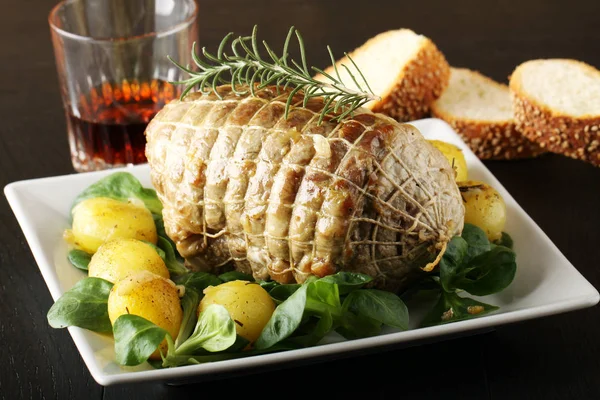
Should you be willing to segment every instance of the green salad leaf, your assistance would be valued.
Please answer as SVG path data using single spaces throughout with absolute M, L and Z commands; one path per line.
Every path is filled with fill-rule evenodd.
M 186 287 L 184 295 L 181 299 L 181 304 L 183 312 L 182 321 L 175 343 L 175 347 L 177 347 L 182 343 L 189 338 L 197 322 L 197 312 L 202 293 L 199 293 L 194 289 Z
M 470 224 L 465 224 L 462 236 L 452 238 L 439 264 L 439 278 L 428 281 L 439 284 L 439 300 L 422 322 L 420 326 L 428 326 L 472 318 L 494 311 L 499 307 L 484 303 L 465 297 L 458 296 L 457 292 L 464 291 L 476 296 L 485 296 L 499 292 L 507 288 L 514 279 L 517 267 L 516 260 L 516 255 L 513 250 L 500 244 L 490 243 L 485 234 L 480 228 Z M 512 241 L 506 233 L 502 240 L 507 244 L 512 245 Z
M 469 261 L 465 269 L 465 273 L 457 283 L 458 287 L 473 295 L 479 296 L 483 296 L 499 292 L 508 287 L 513 280 L 516 273 L 516 256 L 514 252 L 508 248 L 501 246 L 496 246 L 490 251 L 483 253 Z
M 335 331 L 347 338 L 355 338 L 371 336 L 379 333 L 383 325 L 407 330 L 409 315 L 406 306 L 399 296 L 393 293 L 362 287 L 371 281 L 371 277 L 359 273 L 342 272 L 318 279 L 310 279 L 302 284 L 293 284 L 279 285 L 272 288 L 269 293 L 279 304 L 255 345 L 256 349 L 266 349 L 281 343 L 308 346 L 315 345 L 331 331 Z
M 440 271 L 440 280 L 442 287 L 445 291 L 450 292 L 456 288 L 456 281 L 461 275 L 463 271 L 465 257 L 468 255 L 468 243 L 461 237 L 453 237 L 449 243 L 443 255 L 439 265 Z
M 200 315 L 194 331 L 190 337 L 174 350 L 176 355 L 194 354 L 197 350 L 202 349 L 211 352 L 217 352 L 225 350 L 232 346 L 236 341 L 236 331 L 235 324 L 226 308 L 217 304 L 210 304 Z
M 284 301 L 278 305 L 274 312 L 255 344 L 255 348 L 260 349 L 265 349 L 274 345 L 293 334 L 300 324 L 303 316 L 306 303 L 308 284 L 302 285 Z
M 473 258 L 483 253 L 488 252 L 491 248 L 490 243 L 484 231 L 474 225 L 470 224 L 465 224 L 462 233 L 460 237 L 466 241 L 467 245 L 467 253 L 465 257 L 464 261 L 467 262 Z
M 320 279 L 322 281 L 336 284 L 338 286 L 339 292 L 342 295 L 347 294 L 353 291 L 362 288 L 374 279 L 370 276 L 365 274 L 350 272 L 341 272 L 335 274 L 326 276 Z
M 185 267 L 182 262 L 179 261 L 175 252 L 175 248 L 172 246 L 171 242 L 162 236 L 158 236 L 157 247 L 162 252 L 159 252 L 164 261 L 167 268 L 172 276 L 177 275 L 181 275 L 189 272 L 188 268 Z
M 320 279 L 313 282 L 309 282 L 307 285 L 307 301 L 305 307 L 307 311 L 320 315 L 324 313 L 328 313 L 336 315 L 340 315 L 341 311 L 341 305 L 338 285 L 334 283 L 328 282 Z
M 242 280 L 247 281 L 254 282 L 254 277 L 253 279 L 252 275 L 247 274 L 237 271 L 228 271 L 218 276 L 218 277 L 222 282 L 226 282 L 238 280 Z
M 509 234 L 505 232 L 502 232 L 501 238 L 495 241 L 493 244 L 506 247 L 510 249 L 514 248 L 513 247 L 513 240 Z
M 489 313 L 498 309 L 498 307 L 474 300 L 470 298 L 460 297 L 457 293 L 442 291 L 438 301 L 430 312 L 426 315 L 420 325 L 424 327 L 442 324 L 475 318 Z
M 113 284 L 100 278 L 88 277 L 79 281 L 68 291 L 63 294 L 51 307 L 47 314 L 47 318 L 50 325 L 54 328 L 62 328 L 70 326 L 75 326 L 97 332 L 110 332 L 112 328 L 110 320 L 108 316 L 108 307 L 107 305 L 109 294 Z
M 200 294 L 204 291 L 203 290 L 209 286 L 217 286 L 223 282 L 216 276 L 212 274 L 204 272 L 190 272 L 185 274 L 174 277 L 172 279 L 177 285 L 181 285 L 185 286 L 186 290 L 192 289 L 196 291 Z
M 301 284 L 281 284 L 275 286 L 269 290 L 269 293 L 274 300 L 278 303 L 280 303 L 286 300 L 300 288 Z
M 138 365 L 147 360 L 158 347 L 168 334 L 166 330 L 139 316 L 130 314 L 125 314 L 118 317 L 113 326 L 113 332 L 115 343 L 115 354 L 116 362 L 121 365 L 130 366 Z
M 198 319 L 193 334 L 180 344 L 174 343 L 170 337 L 167 337 L 168 349 L 167 355 L 163 357 L 163 367 L 170 367 L 193 364 L 199 361 L 193 361 L 194 357 L 212 353 L 218 353 L 228 350 L 235 352 L 239 352 L 247 345 L 247 341 L 236 334 L 235 324 L 225 307 L 215 304 L 211 304 L 200 315 Z M 220 354 L 215 357 L 211 357 L 213 361 L 220 358 Z
M 130 173 L 126 172 L 115 172 L 98 181 L 91 185 L 78 195 L 73 204 L 73 207 L 82 201 L 90 198 L 101 197 L 106 197 L 122 201 L 126 201 L 131 198 L 136 198 L 142 201 L 148 209 L 154 214 L 161 215 L 162 211 L 162 205 L 154 189 L 143 187 L 137 178 Z
M 82 250 L 76 249 L 72 249 L 68 254 L 68 259 L 71 264 L 77 268 L 84 271 L 88 271 L 88 266 L 91 260 L 92 255 Z
M 402 300 L 396 295 L 390 292 L 374 289 L 364 289 L 355 291 L 349 294 L 344 303 L 343 307 L 346 312 L 350 312 L 356 315 L 363 315 L 368 316 L 381 324 L 397 328 L 404 330 L 408 329 L 409 312 L 406 306 Z

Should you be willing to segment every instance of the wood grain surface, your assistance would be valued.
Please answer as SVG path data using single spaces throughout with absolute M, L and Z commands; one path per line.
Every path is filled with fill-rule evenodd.
M 102 388 L 92 379 L 67 331 L 50 329 L 45 318 L 52 300 L 22 233 L 4 197 L 0 195 L 0 399 L 140 399 L 231 398 L 250 395 L 299 399 L 436 399 L 600 399 L 600 308 L 596 307 L 497 328 L 486 333 L 417 346 L 280 369 L 189 385 L 137 384 Z M 291 24 L 303 33 L 311 63 L 320 66 L 327 65 L 326 43 L 338 54 L 351 50 L 373 35 L 387 29 L 406 27 L 430 37 L 446 55 L 451 65 L 476 69 L 504 82 L 517 64 L 528 59 L 554 57 L 575 58 L 600 67 L 599 0 L 580 1 L 437 1 L 213 0 L 200 0 L 199 43 L 212 49 L 227 32 L 249 33 L 254 24 L 259 24 L 261 37 L 278 47 Z M 69 158 L 64 119 L 46 16 L 55 2 L 38 0 L 4 0 L 0 18 L 0 187 L 16 180 L 73 173 Z M 547 155 L 536 160 L 485 163 L 566 256 L 595 287 L 600 287 L 600 168 L 556 155 Z

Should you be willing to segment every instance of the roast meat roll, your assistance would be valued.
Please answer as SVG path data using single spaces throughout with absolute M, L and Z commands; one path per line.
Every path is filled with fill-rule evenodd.
M 319 116 L 324 104 L 321 98 L 313 98 L 303 107 L 301 95 L 294 98 L 287 119 L 284 114 L 289 93 L 270 87 L 257 91 L 254 95 L 236 95 L 228 85 L 217 88 L 221 97 L 193 92 L 180 101 L 171 102 L 153 118 L 146 131 L 147 143 L 146 151 L 153 183 L 164 206 L 163 213 L 166 231 L 190 268 L 217 274 L 233 269 L 252 274 L 256 280 L 274 280 L 281 283 L 302 282 L 312 275 L 322 277 L 342 270 L 366 273 L 374 278 L 373 286 L 397 292 L 419 271 L 431 269 L 439 259 L 451 237 L 463 229 L 464 209 L 451 166 L 443 155 L 423 138 L 416 128 L 361 108 L 339 123 L 327 117 L 319 124 Z

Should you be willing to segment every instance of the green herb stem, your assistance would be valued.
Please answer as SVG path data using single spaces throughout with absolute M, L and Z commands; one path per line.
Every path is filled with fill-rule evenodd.
M 191 77 L 171 83 L 186 85 L 180 97 L 184 97 L 194 88 L 205 94 L 213 93 L 221 98 L 216 86 L 227 84 L 231 85 L 232 91 L 240 96 L 249 93 L 255 95 L 256 90 L 274 85 L 278 90 L 290 88 L 285 108 L 286 119 L 296 93 L 303 96 L 303 107 L 311 98 L 320 97 L 324 99 L 324 106 L 319 119 L 320 124 L 327 114 L 334 114 L 332 120 L 341 120 L 366 103 L 380 98 L 371 89 L 355 62 L 346 54 L 351 63 L 351 67 L 345 65 L 341 65 L 350 77 L 356 89 L 346 86 L 334 62 L 335 76 L 331 75 L 316 67 L 308 67 L 304 42 L 301 35 L 294 27 L 290 28 L 284 44 L 282 56 L 278 56 L 264 40 L 262 44 L 268 55 L 267 59 L 261 57 L 257 34 L 257 27 L 255 26 L 251 36 L 237 38 L 228 43 L 234 33 L 227 34 L 221 42 L 215 55 L 202 48 L 201 56 L 196 54 L 195 43 L 192 49 L 192 57 L 198 70 L 193 70 L 178 63 L 169 57 L 172 62 Z M 293 35 L 297 40 L 301 58 L 301 63 L 289 58 L 288 50 Z M 311 74 L 320 73 L 327 81 L 316 80 Z M 228 44 L 230 45 L 231 54 L 224 52 Z M 332 51 L 327 47 L 331 59 L 335 60 Z

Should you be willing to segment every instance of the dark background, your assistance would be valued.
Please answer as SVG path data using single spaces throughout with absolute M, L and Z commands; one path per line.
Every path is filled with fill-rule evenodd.
M 4 197 L 0 196 L 0 399 L 113 399 L 230 397 L 248 395 L 291 398 L 600 399 L 600 313 L 597 307 L 501 327 L 487 333 L 404 349 L 391 349 L 383 352 L 204 383 L 175 387 L 149 383 L 102 388 L 91 378 L 67 331 L 49 329 L 44 315 L 53 303 L 20 229 Z M 327 65 L 326 43 L 338 53 L 354 49 L 369 37 L 388 29 L 408 27 L 433 39 L 452 65 L 476 69 L 503 82 L 518 63 L 534 58 L 552 57 L 575 58 L 600 67 L 600 1 L 550 1 L 532 0 L 510 1 L 336 1 L 312 0 L 248 1 L 200 0 L 199 43 L 212 49 L 229 30 L 247 35 L 254 24 L 259 24 L 261 37 L 278 46 L 293 23 L 303 34 L 311 63 L 321 66 Z M 0 187 L 17 180 L 72 173 L 54 61 L 46 17 L 55 2 L 38 0 L 3 0 L 0 22 Z M 581 273 L 596 287 L 600 287 L 600 168 L 556 155 L 549 155 L 533 160 L 485 163 L 489 168 Z

